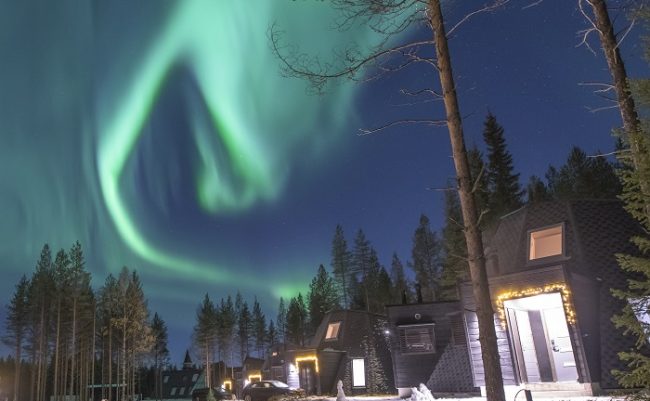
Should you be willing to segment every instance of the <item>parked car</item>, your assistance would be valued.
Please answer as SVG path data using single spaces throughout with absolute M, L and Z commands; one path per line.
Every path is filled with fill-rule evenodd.
M 235 398 L 232 393 L 229 392 L 220 388 L 212 388 L 214 398 L 219 401 L 224 400 L 231 400 Z M 192 401 L 207 401 L 207 399 L 209 388 L 201 388 L 195 389 L 192 393 Z
M 296 397 L 304 395 L 304 391 L 300 389 L 291 388 L 288 384 L 275 380 L 264 380 L 248 384 L 242 391 L 244 401 L 266 401 L 272 397 L 277 396 L 296 396 Z

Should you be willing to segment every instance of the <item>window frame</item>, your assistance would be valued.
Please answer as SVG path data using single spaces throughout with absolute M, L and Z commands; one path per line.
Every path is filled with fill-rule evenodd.
M 324 340 L 327 341 L 335 341 L 339 338 L 341 330 L 341 325 L 342 321 L 337 321 L 328 323 L 327 329 L 326 331 Z M 327 335 L 330 334 L 330 328 L 334 325 L 336 325 L 336 331 L 334 336 L 330 337 Z
M 547 261 L 565 257 L 566 253 L 566 226 L 565 222 L 560 222 L 528 230 L 527 233 L 527 258 L 526 260 L 528 264 L 534 264 Z M 531 248 L 532 244 L 533 234 L 541 231 L 553 229 L 553 228 L 559 227 L 561 231 L 560 233 L 561 243 L 561 250 L 559 254 L 555 254 L 537 258 L 531 259 Z
M 366 376 L 366 362 L 364 357 L 353 357 L 351 359 L 352 381 L 352 387 L 355 388 L 366 388 L 367 383 Z M 361 384 L 357 384 L 357 377 L 355 374 L 356 369 L 355 368 L 355 362 L 357 361 L 361 361 L 362 365 L 362 369 L 363 375 L 362 374 L 363 379 L 363 383 Z
M 423 323 L 421 324 L 410 324 L 397 326 L 398 332 L 398 342 L 400 355 L 419 355 L 434 354 L 437 352 L 436 345 L 436 340 L 435 323 Z M 406 331 L 410 329 L 425 329 L 429 330 L 430 344 L 431 345 L 430 349 L 418 350 L 409 349 L 407 345 L 407 335 Z

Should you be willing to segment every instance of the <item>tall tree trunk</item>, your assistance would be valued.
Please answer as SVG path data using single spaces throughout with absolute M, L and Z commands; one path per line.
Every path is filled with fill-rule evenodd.
M 112 326 L 109 320 L 109 331 L 108 336 L 109 334 L 108 347 L 108 401 L 112 401 L 113 400 L 112 393 L 112 383 L 113 385 L 112 376 Z
M 594 12 L 596 26 L 602 47 L 613 82 L 617 97 L 617 101 L 623 124 L 625 135 L 630 147 L 633 165 L 638 171 L 643 151 L 641 132 L 641 127 L 634 100 L 630 90 L 627 73 L 620 52 L 613 25 L 610 19 L 605 0 L 587 0 Z M 647 182 L 640 180 L 640 187 L 645 199 L 650 193 Z M 650 220 L 650 204 L 645 204 L 646 217 Z
M 95 363 L 96 341 L 96 314 L 97 316 L 96 310 L 96 306 L 93 301 L 93 306 L 92 311 L 93 315 L 92 336 L 92 343 L 90 356 L 91 366 L 91 372 L 89 381 L 92 386 L 91 395 L 90 399 L 94 401 L 95 399 Z
M 69 395 L 74 395 L 75 374 L 75 358 L 77 354 L 76 345 L 76 321 L 77 317 L 76 316 L 77 300 L 75 297 L 73 300 L 73 320 L 72 331 L 71 354 L 71 374 L 69 391 Z
M 53 394 L 56 400 L 58 400 L 58 393 L 59 371 L 59 359 L 60 337 L 60 332 L 61 310 L 61 300 L 59 299 L 57 303 L 57 321 L 56 328 L 55 351 L 54 369 L 53 384 Z
M 22 354 L 21 356 L 22 348 L 22 338 L 18 337 L 16 343 L 15 355 L 16 357 L 15 363 L 14 386 L 13 397 L 13 401 L 18 401 L 20 393 L 20 382 L 21 364 Z
M 458 183 L 458 191 L 462 210 L 472 287 L 476 305 L 479 328 L 479 339 L 481 346 L 485 377 L 487 400 L 492 401 L 505 401 L 503 382 L 494 323 L 494 314 L 491 301 L 487 277 L 481 233 L 478 226 L 478 215 L 474 198 L 472 192 L 472 185 L 469 165 L 465 146 L 461 119 L 442 13 L 439 0 L 429 0 L 428 6 L 431 25 L 433 29 L 438 68 L 447 118 L 447 124 L 451 142 L 453 157 Z

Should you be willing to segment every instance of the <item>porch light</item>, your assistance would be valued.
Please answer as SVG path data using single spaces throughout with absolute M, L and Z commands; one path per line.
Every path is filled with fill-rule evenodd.
M 300 362 L 309 361 L 314 361 L 315 363 L 315 370 L 317 374 L 319 371 L 318 357 L 315 355 L 309 355 L 307 356 L 297 357 L 295 360 L 296 367 L 299 369 L 299 366 Z
M 521 298 L 543 294 L 552 293 L 559 293 L 561 296 L 563 307 L 566 317 L 568 323 L 572 325 L 576 324 L 575 313 L 570 300 L 571 293 L 566 285 L 561 283 L 557 283 L 553 284 L 549 284 L 541 287 L 532 287 L 521 290 L 503 292 L 496 297 L 496 302 L 497 312 L 501 320 L 502 324 L 505 328 L 506 321 L 504 301 L 512 299 Z
M 232 390 L 232 381 L 230 380 L 224 380 L 222 387 L 227 390 Z

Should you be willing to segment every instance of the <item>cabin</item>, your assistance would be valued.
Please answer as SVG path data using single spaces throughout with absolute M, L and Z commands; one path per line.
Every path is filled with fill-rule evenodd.
M 286 379 L 286 383 L 293 387 L 302 388 L 309 395 L 335 395 L 337 391 L 337 384 L 340 379 L 343 383 L 345 392 L 349 395 L 390 393 L 394 392 L 394 387 L 388 337 L 386 333 L 387 323 L 384 316 L 363 311 L 337 310 L 326 314 L 311 340 L 305 346 L 277 345 L 272 348 L 266 362 L 268 378 Z
M 202 387 L 200 383 L 204 375 L 202 370 L 193 365 L 189 352 L 186 351 L 182 370 L 166 370 L 162 372 L 162 400 L 191 399 L 191 395 L 194 388 Z
M 528 205 L 501 218 L 492 234 L 486 237 L 485 248 L 488 276 L 502 369 L 507 399 L 520 389 L 528 389 L 539 394 L 560 396 L 593 395 L 620 387 L 611 371 L 623 367 L 616 354 L 632 346 L 633 340 L 614 327 L 610 317 L 620 312 L 625 303 L 611 295 L 611 288 L 624 288 L 627 279 L 614 258 L 617 253 L 638 253 L 629 238 L 640 233 L 640 226 L 624 211 L 619 201 L 585 200 L 546 202 Z M 460 288 L 460 292 L 474 385 L 484 390 L 484 372 L 478 335 L 478 325 L 471 285 L 465 282 Z
M 411 393 L 411 388 L 418 387 L 420 383 L 425 383 L 435 397 L 477 395 L 480 391 L 474 384 L 467 339 L 465 332 L 462 306 L 458 301 L 386 305 L 389 326 L 388 331 L 393 365 L 394 381 L 400 397 L 408 397 Z

